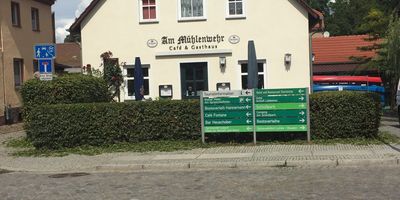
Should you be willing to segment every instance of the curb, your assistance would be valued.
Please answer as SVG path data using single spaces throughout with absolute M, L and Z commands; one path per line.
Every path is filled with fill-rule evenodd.
M 98 166 L 96 167 L 96 171 L 101 172 L 124 172 L 146 170 L 183 170 L 210 169 L 242 169 L 261 168 L 265 168 L 308 167 L 345 167 L 368 166 L 400 166 L 400 161 L 397 157 L 392 159 L 381 159 L 359 160 L 345 160 L 341 159 L 331 160 L 289 160 L 279 161 L 257 162 L 223 162 L 185 163 L 163 164 L 113 164 Z

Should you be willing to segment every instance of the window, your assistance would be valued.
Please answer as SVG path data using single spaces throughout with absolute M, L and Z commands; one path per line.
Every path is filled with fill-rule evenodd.
M 33 60 L 33 71 L 34 73 L 39 71 L 38 62 L 38 60 Z
M 11 11 L 12 25 L 15 26 L 19 27 L 21 26 L 20 15 L 20 8 L 19 3 L 13 2 L 11 2 Z
M 245 17 L 244 8 L 244 1 L 246 0 L 228 0 L 227 3 L 227 18 L 243 18 Z
M 125 99 L 128 100 L 134 100 L 135 98 L 134 74 L 135 72 L 134 65 L 126 65 L 125 64 L 124 69 L 125 93 Z M 149 71 L 150 65 L 142 65 L 143 74 L 144 78 L 144 95 L 147 96 L 150 94 L 149 91 Z
M 179 20 L 204 20 L 205 18 L 205 14 L 204 5 L 205 0 L 179 0 Z
M 182 98 L 184 99 L 199 98 L 202 91 L 208 91 L 208 63 L 204 62 L 200 62 L 196 63 L 182 63 L 180 64 L 181 72 L 181 80 Z
M 36 8 L 31 8 L 31 14 L 32 26 L 32 30 L 35 31 L 39 31 L 39 10 Z
M 247 63 L 242 63 L 241 66 L 241 75 L 242 89 L 248 89 L 247 85 L 248 71 L 248 67 Z M 258 63 L 258 89 L 263 89 L 264 87 L 264 80 L 265 82 L 264 73 L 264 63 Z
M 14 83 L 15 87 L 18 87 L 22 85 L 23 79 L 23 60 L 21 59 L 14 59 L 13 63 L 14 77 Z
M 156 0 L 139 0 L 140 6 L 140 22 L 157 22 L 158 20 L 157 8 L 157 4 Z

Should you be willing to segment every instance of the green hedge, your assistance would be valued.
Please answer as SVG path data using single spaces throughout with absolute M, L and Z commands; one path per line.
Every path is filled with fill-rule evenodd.
M 153 140 L 174 140 L 195 139 L 200 137 L 200 107 L 198 101 L 155 101 L 153 102 L 113 103 L 54 105 L 47 105 L 34 108 L 31 112 L 35 113 L 26 124 L 28 137 L 36 148 L 44 148 L 55 149 L 65 147 L 72 147 L 84 145 L 92 145 L 94 146 L 112 144 L 120 142 L 135 142 Z
M 163 101 L 120 103 L 101 103 L 39 106 L 34 108 L 31 120 L 26 122 L 27 133 L 36 148 L 45 148 L 56 149 L 64 147 L 72 147 L 84 145 L 90 145 L 94 146 L 112 144 L 120 142 L 135 142 L 153 140 L 173 140 L 200 139 L 200 110 L 199 101 Z M 365 93 L 343 92 L 328 92 L 311 95 L 311 126 L 313 138 L 337 138 L 372 137 L 377 135 L 380 121 L 380 112 L 379 96 Z
M 23 101 L 24 106 L 33 106 L 47 104 L 60 104 L 83 103 L 103 102 L 107 102 L 111 100 L 107 84 L 103 79 L 91 76 L 83 75 L 76 75 L 67 75 L 55 78 L 53 81 L 42 81 L 35 79 L 30 80 L 25 83 L 24 84 L 21 89 L 21 93 Z
M 24 117 L 29 117 L 29 110 L 33 107 L 40 105 L 59 104 L 87 103 L 100 102 L 109 102 L 111 99 L 107 84 L 103 79 L 91 76 L 75 74 L 53 78 L 55 79 L 52 81 L 42 81 L 35 79 L 30 80 L 24 83 L 21 89 L 21 93 L 24 111 Z
M 380 96 L 374 93 L 352 92 L 344 91 L 342 92 L 325 92 L 313 94 L 310 99 L 311 123 L 312 136 L 316 138 L 326 139 L 335 138 L 374 137 L 377 136 L 380 123 L 381 113 Z

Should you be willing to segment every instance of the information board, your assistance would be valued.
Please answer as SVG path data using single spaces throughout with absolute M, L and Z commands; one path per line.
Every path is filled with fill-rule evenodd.
M 282 89 L 260 90 L 255 90 L 255 101 L 256 123 L 256 132 L 303 132 L 308 131 L 308 95 L 308 90 L 305 88 L 293 88 L 291 89 Z
M 253 92 L 250 90 L 244 90 L 242 91 L 226 91 L 208 92 L 204 92 L 202 96 L 202 117 L 203 133 L 213 133 L 236 132 L 254 132 L 253 109 Z
M 307 138 L 310 142 L 309 103 L 309 99 L 308 88 L 293 88 L 289 89 L 261 89 L 234 91 L 201 92 L 201 107 L 202 139 L 205 143 L 205 133 L 248 133 L 252 132 L 254 136 L 254 142 L 256 143 L 256 132 L 307 132 Z

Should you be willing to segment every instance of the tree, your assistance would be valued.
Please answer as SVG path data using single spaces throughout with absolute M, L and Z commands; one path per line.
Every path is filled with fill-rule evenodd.
M 321 12 L 325 15 L 329 15 L 330 13 L 330 9 L 329 4 L 330 0 L 307 0 L 307 2 L 312 8 Z
M 69 36 L 68 34 L 64 40 L 64 43 L 71 42 L 76 42 L 80 43 L 81 41 L 81 34 L 79 33 L 70 33 Z

